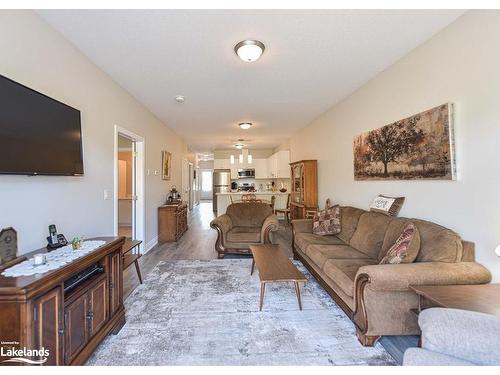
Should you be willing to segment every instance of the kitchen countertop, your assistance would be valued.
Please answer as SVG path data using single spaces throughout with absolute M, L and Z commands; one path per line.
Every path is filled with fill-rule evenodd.
M 246 194 L 265 195 L 286 195 L 290 193 L 288 191 L 284 193 L 277 191 L 278 192 L 266 191 L 262 191 L 250 192 L 242 191 L 240 192 L 230 192 L 216 193 L 216 195 L 241 195 Z

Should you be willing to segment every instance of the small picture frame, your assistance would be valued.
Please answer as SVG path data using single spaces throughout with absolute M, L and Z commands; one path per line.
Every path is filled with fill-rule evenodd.
M 171 178 L 171 158 L 172 156 L 170 152 L 166 151 L 162 151 L 162 179 L 165 180 L 170 180 Z

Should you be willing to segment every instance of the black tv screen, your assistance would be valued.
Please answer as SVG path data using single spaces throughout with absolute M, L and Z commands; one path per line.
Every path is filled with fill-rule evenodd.
M 82 143 L 80 111 L 0 75 L 0 174 L 47 175 L 83 175 Z

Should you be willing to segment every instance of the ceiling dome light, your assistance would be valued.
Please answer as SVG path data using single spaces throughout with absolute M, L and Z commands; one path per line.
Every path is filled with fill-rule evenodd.
M 176 101 L 181 104 L 184 103 L 185 99 L 186 98 L 182 95 L 177 95 L 175 98 Z
M 265 49 L 265 47 L 263 43 L 257 40 L 245 40 L 236 44 L 234 48 L 235 53 L 240 57 L 240 59 L 246 62 L 253 62 L 259 59 L 263 53 Z
M 253 124 L 249 122 L 242 122 L 244 123 L 239 123 L 238 125 L 241 129 L 246 130 L 250 128 Z

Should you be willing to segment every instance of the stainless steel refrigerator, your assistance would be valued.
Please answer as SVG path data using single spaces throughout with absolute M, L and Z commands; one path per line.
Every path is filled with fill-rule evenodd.
M 231 170 L 221 170 L 217 169 L 219 170 L 214 170 L 213 175 L 213 211 L 217 212 L 217 193 L 221 193 L 230 192 L 231 184 Z

